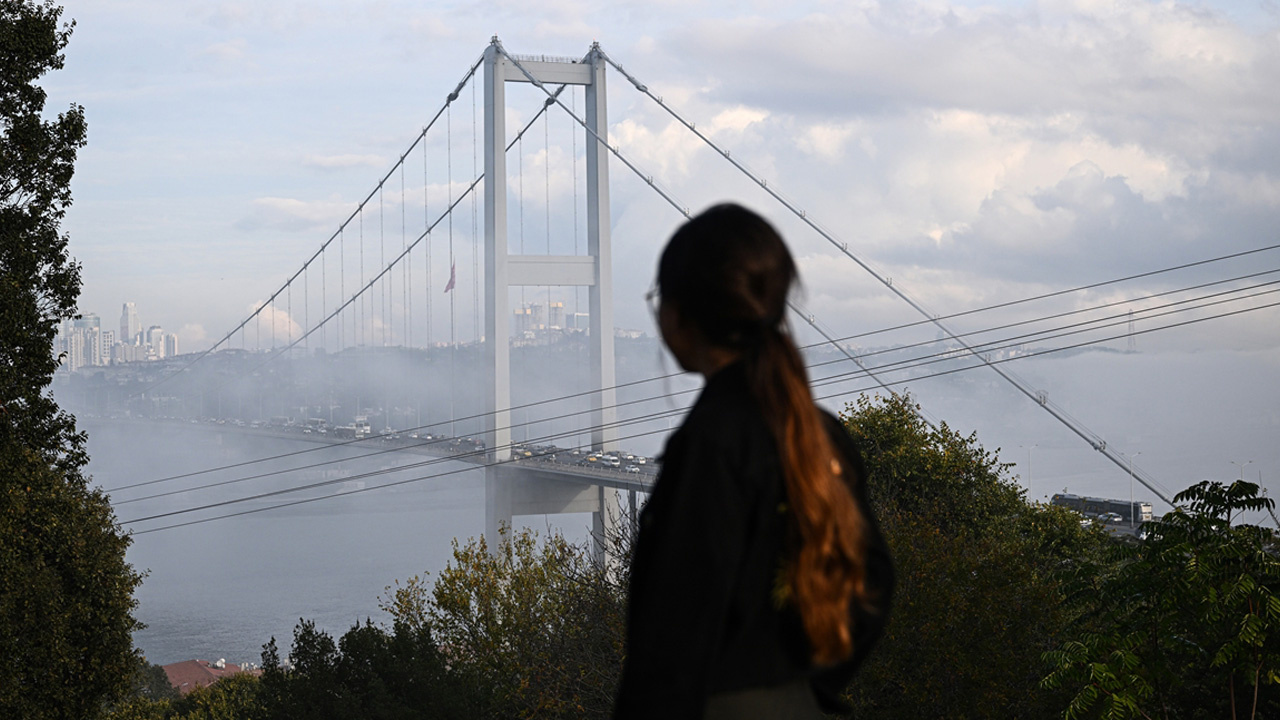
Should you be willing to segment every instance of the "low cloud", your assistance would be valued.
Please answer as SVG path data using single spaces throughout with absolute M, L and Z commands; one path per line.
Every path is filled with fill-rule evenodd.
M 236 224 L 239 229 L 247 231 L 266 229 L 293 232 L 303 232 L 323 228 L 334 228 L 353 208 L 352 203 L 336 200 L 314 201 L 305 201 L 292 198 L 265 197 L 254 200 L 249 214 Z
M 326 170 L 343 170 L 356 167 L 382 167 L 386 165 L 386 160 L 382 156 L 373 154 L 341 154 L 337 155 L 308 155 L 302 160 L 305 166 Z
M 265 345 L 273 341 L 276 347 L 284 347 L 301 336 L 304 331 L 301 325 L 292 318 L 287 311 L 272 304 L 259 301 L 248 306 L 247 311 L 258 313 L 245 327 L 246 337 L 251 334 Z
M 232 40 L 211 44 L 205 47 L 201 54 L 207 56 L 223 61 L 237 61 L 245 58 L 247 45 L 245 38 L 238 38 Z
M 208 339 L 207 332 L 201 323 L 185 323 L 181 328 L 177 334 L 185 345 L 189 348 L 196 346 L 202 346 Z

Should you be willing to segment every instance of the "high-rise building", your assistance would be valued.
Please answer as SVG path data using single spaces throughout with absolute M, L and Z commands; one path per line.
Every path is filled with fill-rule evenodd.
M 564 327 L 564 306 L 563 302 L 550 302 L 548 306 L 548 327 L 558 329 Z
M 54 351 L 66 354 L 61 366 L 70 371 L 74 371 L 86 366 L 95 366 L 105 364 L 103 340 L 100 319 L 96 314 L 90 313 L 80 318 L 64 322 L 59 326 L 59 335 L 55 342 Z
M 584 330 L 588 330 L 590 317 L 588 313 L 578 313 L 576 312 L 567 314 L 567 329 Z
M 142 329 L 136 308 L 135 303 L 131 302 L 125 302 L 122 308 L 122 312 L 120 322 L 120 335 L 119 342 L 126 344 L 138 344 L 138 336 Z
M 145 333 L 145 344 L 148 345 L 151 352 L 149 354 L 157 359 L 165 358 L 164 330 L 159 326 L 150 326 Z
M 179 354 L 178 347 L 178 335 L 171 333 L 165 335 L 164 342 L 165 348 L 164 357 L 174 357 Z
M 513 329 L 517 335 L 521 335 L 533 329 L 533 314 L 532 309 L 529 305 L 524 305 L 513 311 L 514 317 Z

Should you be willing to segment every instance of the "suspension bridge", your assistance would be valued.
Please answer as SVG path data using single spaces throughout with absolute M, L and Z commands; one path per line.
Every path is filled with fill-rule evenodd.
M 609 135 L 606 81 L 618 77 L 848 261 L 921 317 L 910 325 L 935 327 L 939 340 L 872 352 L 858 350 L 854 342 L 904 325 L 844 337 L 803 307 L 792 303 L 796 323 L 821 339 L 808 349 L 816 398 L 830 399 L 958 372 L 989 371 L 1166 503 L 1170 490 L 1009 367 L 1017 360 L 1275 307 L 1279 268 L 1245 273 L 962 333 L 950 321 L 972 314 L 1277 250 L 1275 245 L 943 316 L 935 313 L 775 186 L 683 115 L 595 44 L 580 58 L 512 55 L 494 38 L 399 157 L 334 231 L 257 307 L 200 354 L 179 358 L 112 397 L 97 399 L 100 415 L 179 416 L 217 431 L 272 437 L 300 448 L 235 464 L 110 487 L 125 525 L 140 534 L 384 488 L 479 468 L 485 472 L 486 534 L 522 514 L 591 512 L 597 537 L 623 516 L 623 496 L 632 510 L 654 479 L 654 461 L 627 450 L 628 444 L 664 435 L 682 412 L 671 400 L 691 391 L 652 390 L 672 376 L 618 379 L 609 194 L 611 163 L 637 178 L 682 217 L 691 209 Z M 262 463 L 286 463 L 293 471 L 338 463 L 317 453 L 338 446 L 361 456 L 421 456 L 397 467 L 414 476 L 380 484 L 381 471 L 257 491 L 254 482 L 291 471 L 254 469 Z M 536 347 L 557 370 L 581 383 L 578 390 L 513 403 L 513 370 Z M 508 83 L 533 89 L 536 100 L 523 115 L 509 112 Z M 163 512 L 134 511 L 136 501 L 178 497 L 186 504 Z M 231 485 L 242 489 L 235 498 L 201 503 L 196 492 Z M 169 489 L 214 471 L 239 473 L 228 481 Z M 323 495 L 306 494 L 336 483 L 340 489 Z

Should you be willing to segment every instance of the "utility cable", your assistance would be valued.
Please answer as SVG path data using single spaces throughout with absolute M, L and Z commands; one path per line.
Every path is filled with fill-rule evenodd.
M 293 501 L 260 508 L 254 508 L 230 514 L 201 519 L 133 532 L 134 536 L 292 506 L 351 495 L 465 472 L 483 467 L 490 467 L 518 462 L 516 458 L 483 463 L 479 466 L 460 468 L 379 485 L 355 489 L 347 492 Z M 252 496 L 126 521 L 122 524 L 130 524 L 225 506 L 348 481 L 354 478 L 346 477 Z M 1198 318 L 1155 328 L 1144 329 L 1136 334 L 1145 334 L 1172 328 L 1279 306 L 1279 302 L 1257 307 L 1244 309 L 1207 318 Z M 1084 342 L 1060 348 L 1052 348 L 1015 357 L 997 359 L 991 362 L 1000 364 L 1054 353 L 1125 336 L 1121 334 L 1108 339 Z M 816 396 L 814 400 L 827 400 L 875 389 L 869 386 L 861 389 L 839 391 L 826 395 Z M 936 372 L 927 377 L 938 377 L 987 366 L 988 362 Z M 489 450 L 483 449 L 446 458 L 436 458 L 430 463 L 461 459 L 466 455 L 485 455 Z M 575 429 L 546 436 L 541 440 L 578 435 L 584 430 Z M 626 436 L 618 439 L 625 440 L 662 433 L 665 428 Z M 408 465 L 374 472 L 381 474 L 403 471 Z M 675 415 L 683 411 L 669 411 L 658 415 Z M 627 420 L 615 424 L 635 424 L 638 420 Z M 893 383 L 900 384 L 924 378 L 913 378 Z M 1143 473 L 1147 482 L 1153 479 Z M 524 443 L 512 443 L 511 448 Z
M 389 453 L 422 448 L 453 440 L 453 438 L 438 438 L 428 442 L 379 450 L 356 457 L 323 462 L 202 485 L 197 487 L 180 489 L 116 502 L 114 504 L 121 505 L 233 484 L 270 476 L 286 474 L 349 461 L 382 455 Z M 891 362 L 871 367 L 872 370 L 883 372 L 904 372 L 945 361 L 956 360 L 951 349 L 926 356 Z M 815 388 L 846 382 L 866 373 L 866 366 L 859 364 L 859 370 L 812 379 L 810 385 Z M 1024 344 L 1023 338 L 1006 338 L 984 345 L 974 346 L 983 352 L 991 352 L 1012 348 Z M 697 390 L 691 389 L 637 399 L 616 404 L 614 408 L 634 405 L 666 399 L 671 399 L 677 396 L 691 393 Z M 584 410 L 513 424 L 506 429 L 511 429 L 575 417 L 592 411 Z M 1097 339 L 1071 345 L 1064 348 L 1053 348 L 1023 353 L 1027 357 L 1106 342 L 1126 335 L 1122 334 L 1098 340 Z M 1220 300 L 1200 306 L 1161 313 L 1155 317 L 1193 310 L 1238 300 L 1250 299 L 1280 291 L 1276 289 L 1242 298 Z M 1248 308 L 1243 311 L 1233 312 L 1155 328 L 1155 330 L 1165 329 L 1222 317 L 1261 308 Z M 663 412 L 643 415 L 627 419 L 626 423 L 651 420 L 657 417 L 665 417 Z M 1086 330 L 1073 330 L 1041 339 L 1056 339 L 1102 328 L 1090 328 Z M 890 381 L 889 385 L 897 385 L 922 378 L 916 375 L 909 379 Z M 318 449 L 341 447 L 348 443 L 325 444 Z M 929 375 L 923 377 L 934 377 L 949 374 L 957 370 L 949 370 Z M 979 366 L 966 366 L 960 369 L 971 369 Z M 1111 323 L 1111 326 L 1122 325 L 1122 323 Z M 393 436 L 403 437 L 403 432 Z M 201 474 L 208 471 L 186 475 Z M 1271 307 L 1275 304 L 1261 307 Z M 1147 329 L 1143 333 L 1152 331 Z
M 1158 293 L 1095 305 L 1073 311 L 1040 317 L 1020 322 L 974 331 L 966 335 L 972 335 L 1024 324 L 1028 324 L 1120 305 L 1130 304 L 1146 300 L 1280 272 L 1280 269 L 1272 269 L 1194 285 Z M 285 453 L 194 472 L 174 475 L 106 490 L 112 492 L 255 464 L 283 459 L 324 449 L 319 447 Z M 591 395 L 601 390 L 591 390 L 509 407 L 508 411 L 525 410 L 534 407 Z M 618 384 L 607 389 L 619 389 L 667 379 L 677 376 L 682 372 L 672 372 L 650 378 Z M 406 429 L 405 433 L 431 429 L 445 425 L 450 421 L 440 421 Z M 1186 265 L 1145 272 L 1132 277 L 1146 277 L 1186 267 Z M 839 342 L 903 327 L 890 328 L 834 339 Z M 482 413 L 454 419 L 460 421 L 483 419 L 491 413 Z M 800 350 L 808 350 L 829 344 L 830 340 L 801 346 Z M 1200 265 L 1235 256 L 1231 255 L 1199 261 L 1188 265 Z M 923 344 L 931 344 L 936 340 L 905 346 L 895 346 L 888 351 L 897 351 Z M 1085 287 L 1093 287 L 1120 282 L 1124 279 L 1097 282 Z M 858 357 L 869 357 L 886 351 L 875 351 L 859 354 Z M 812 316 L 801 309 L 800 313 L 807 323 Z M 973 314 L 979 310 L 959 312 L 956 316 Z M 1023 302 L 1016 300 L 995 307 L 1002 307 Z M 810 365 L 810 369 L 821 366 L 830 362 L 821 362 Z M 348 443 L 366 442 L 363 438 L 348 441 Z M 429 224 L 427 234 L 433 226 Z

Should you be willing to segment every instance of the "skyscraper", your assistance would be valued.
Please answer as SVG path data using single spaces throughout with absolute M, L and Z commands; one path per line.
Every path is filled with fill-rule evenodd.
M 164 330 L 159 326 L 152 326 L 146 331 L 145 344 L 149 346 L 152 355 L 157 359 L 161 359 L 165 357 Z
M 133 344 L 137 343 L 137 336 L 142 330 L 135 303 L 131 302 L 124 302 L 120 322 L 121 334 L 118 341 L 125 344 Z

